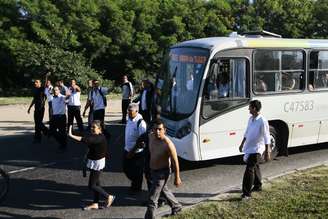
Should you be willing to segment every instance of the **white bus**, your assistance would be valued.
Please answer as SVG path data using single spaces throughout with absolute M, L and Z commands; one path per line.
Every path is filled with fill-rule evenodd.
M 244 134 L 249 116 L 248 107 L 250 100 L 257 99 L 262 102 L 262 113 L 269 121 L 273 154 L 287 154 L 287 148 L 310 144 L 314 144 L 328 141 L 328 40 L 302 39 L 284 39 L 274 36 L 254 35 L 238 35 L 231 37 L 220 37 L 199 39 L 183 42 L 171 47 L 163 62 L 163 68 L 157 77 L 156 91 L 159 95 L 159 103 L 161 111 L 161 116 L 167 127 L 167 133 L 176 146 L 178 154 L 181 158 L 192 161 L 206 160 L 232 156 L 241 154 L 238 149 Z

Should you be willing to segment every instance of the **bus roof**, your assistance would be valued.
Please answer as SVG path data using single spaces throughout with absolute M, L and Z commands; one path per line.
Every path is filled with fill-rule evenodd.
M 209 38 L 204 38 L 193 40 L 185 41 L 172 46 L 172 48 L 181 47 L 198 47 L 213 50 L 220 50 L 232 48 L 265 48 L 263 47 L 270 48 L 328 48 L 328 40 L 316 39 L 291 39 L 275 38 L 267 37 L 263 38 L 231 37 L 213 37 Z

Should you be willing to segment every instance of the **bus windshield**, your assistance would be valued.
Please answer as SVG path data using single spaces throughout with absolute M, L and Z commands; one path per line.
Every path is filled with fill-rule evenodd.
M 175 120 L 177 120 L 185 118 L 193 112 L 197 102 L 198 93 L 201 83 L 205 66 L 207 62 L 209 54 L 209 50 L 194 48 L 172 48 L 165 57 L 162 70 L 159 75 L 156 86 L 157 92 L 159 95 L 159 99 L 158 103 L 161 108 L 161 114 L 165 117 Z

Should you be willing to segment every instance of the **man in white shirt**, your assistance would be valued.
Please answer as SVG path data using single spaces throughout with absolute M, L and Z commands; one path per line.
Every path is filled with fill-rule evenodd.
M 47 98 L 48 103 L 48 107 L 49 121 L 50 122 L 52 115 L 52 105 L 53 91 L 53 87 L 50 80 L 47 80 L 46 83 L 45 90 L 44 92 Z
M 88 96 L 87 100 L 83 113 L 83 117 L 85 117 L 86 112 L 89 107 L 88 120 L 88 125 L 87 130 L 89 131 L 91 127 L 91 125 L 93 121 L 93 106 L 91 102 L 91 96 L 93 92 L 92 93 L 93 89 L 93 80 L 88 80 L 88 87 L 87 94 Z
M 126 175 L 131 181 L 131 191 L 136 192 L 141 191 L 143 178 L 144 161 L 145 159 L 144 151 L 145 143 L 140 141 L 140 138 L 144 135 L 146 135 L 146 124 L 141 114 L 138 113 L 138 103 L 131 103 L 128 108 L 128 114 L 129 118 L 126 125 L 125 132 L 125 142 L 123 162 L 123 170 Z
M 133 96 L 133 87 L 131 83 L 131 82 L 128 81 L 128 79 L 127 75 L 124 75 L 123 78 L 122 82 L 123 82 L 121 86 L 122 92 L 122 124 L 126 124 L 126 122 L 127 110 Z
M 81 105 L 80 96 L 81 90 L 79 86 L 77 85 L 75 79 L 71 80 L 71 85 L 69 88 L 69 94 L 68 107 L 67 105 L 68 111 L 68 125 L 67 127 L 68 129 L 71 124 L 73 127 L 73 121 L 75 117 L 80 133 L 81 131 L 82 133 L 84 129 L 83 127 L 83 123 L 81 115 Z
M 142 90 L 140 94 L 133 102 L 139 102 L 139 112 L 142 116 L 146 123 L 149 124 L 151 120 L 151 115 L 153 96 L 153 85 L 150 80 L 146 79 L 145 78 L 142 82 Z
M 268 121 L 260 114 L 261 106 L 261 102 L 257 100 L 252 100 L 249 105 L 249 111 L 252 116 L 249 119 L 247 128 L 243 139 L 239 148 L 240 152 L 245 152 L 244 161 L 247 163 L 243 179 L 242 192 L 242 199 L 247 199 L 251 197 L 251 193 L 255 191 L 262 191 L 261 173 L 259 165 L 261 158 L 264 152 L 264 158 L 266 161 L 270 160 L 270 154 L 271 150 L 270 145 L 270 134 Z
M 54 89 L 54 94 L 52 102 L 53 112 L 52 118 L 50 124 L 50 133 L 56 140 L 60 145 L 59 147 L 59 151 L 62 152 L 66 149 L 67 145 L 66 123 L 66 101 L 67 97 L 61 94 L 60 91 L 59 87 L 55 86 Z

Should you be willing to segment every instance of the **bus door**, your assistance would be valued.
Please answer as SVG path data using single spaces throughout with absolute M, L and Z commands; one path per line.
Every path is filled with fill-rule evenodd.
M 245 58 L 228 58 L 220 57 L 216 60 L 212 60 L 208 76 L 207 77 L 203 88 L 202 101 L 200 133 L 200 146 L 202 157 L 202 159 L 210 159 L 235 155 L 238 154 L 238 147 L 235 145 L 239 145 L 243 137 L 245 123 L 247 125 L 247 106 L 249 98 L 249 94 L 247 91 L 247 82 L 248 60 Z

